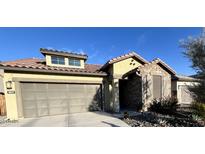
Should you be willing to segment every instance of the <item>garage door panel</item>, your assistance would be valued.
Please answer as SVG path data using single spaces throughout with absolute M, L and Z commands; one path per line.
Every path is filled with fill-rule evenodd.
M 94 98 L 86 98 L 86 104 L 89 104 L 87 105 L 92 104 L 95 102 L 96 102 Z
M 83 84 L 68 84 L 69 89 L 73 89 L 71 90 L 76 89 L 80 89 L 86 86 Z
M 39 91 L 43 91 L 44 92 L 48 89 L 47 84 L 43 84 L 35 83 L 33 85 L 35 90 Z M 32 88 L 32 87 L 31 86 L 31 88 Z
M 85 94 L 81 93 L 81 95 L 77 94 L 69 94 L 67 97 L 70 102 L 72 100 L 76 100 L 80 99 L 81 101 L 87 97 Z
M 85 105 L 85 102 L 86 98 L 85 97 L 81 97 L 79 98 L 73 98 L 68 100 L 68 104 L 71 105 Z
M 58 98 L 62 99 L 66 99 L 67 97 L 67 92 L 63 92 L 55 91 L 57 92 L 48 90 L 47 95 L 48 98 L 51 99 L 60 99 Z
M 93 88 L 87 87 L 87 92 L 90 93 L 97 93 L 99 89 L 100 88 L 95 87 Z
M 68 108 L 66 107 L 67 108 L 63 107 L 65 108 L 60 107 L 57 107 L 53 108 L 49 108 L 49 115 L 54 115 L 67 114 L 68 112 Z
M 84 85 L 70 84 L 68 87 L 69 92 L 74 92 L 72 93 L 79 92 L 84 92 L 85 86 L 86 85 Z
M 91 104 L 95 103 L 101 103 L 101 90 L 100 85 L 78 84 L 64 84 L 44 83 L 21 83 L 22 97 L 23 105 L 24 117 L 34 117 L 52 115 L 56 115 L 72 113 L 86 112 Z
M 67 85 L 65 84 L 47 84 L 48 88 L 48 90 L 52 92 L 52 91 L 56 92 L 57 91 L 63 91 L 63 92 L 67 89 Z
M 31 93 L 31 96 L 33 94 L 33 96 L 37 98 L 39 100 L 47 100 L 47 94 L 44 92 L 35 92 L 35 93 Z
M 88 110 L 87 106 L 83 106 L 73 105 L 71 107 L 70 105 L 69 112 L 70 113 L 76 113 L 87 112 Z
M 38 108 L 48 108 L 48 104 L 47 100 L 37 100 L 36 103 L 33 104 L 36 104 Z
M 38 117 L 36 110 L 31 109 L 28 109 L 24 110 L 24 117 Z
M 21 87 L 24 91 L 35 91 L 35 85 L 33 84 L 22 84 Z
M 28 91 L 25 91 L 23 95 L 23 98 L 22 99 L 26 101 L 27 99 L 28 101 L 31 100 L 29 101 L 35 100 L 36 97 L 35 94 Z
M 82 101 L 83 98 L 87 97 L 87 95 L 83 93 L 78 94 L 80 93 L 69 93 L 68 95 L 67 93 L 67 97 L 69 100 L 74 99 L 81 99 Z
M 71 98 L 69 97 L 81 97 L 79 96 L 83 97 L 87 95 L 86 94 L 85 91 L 77 90 L 79 91 L 75 90 L 77 91 L 70 91 L 72 90 L 68 91 L 67 96 L 67 97 Z
M 51 108 L 55 107 L 59 107 L 63 108 L 68 106 L 68 100 L 49 100 L 49 107 Z
M 24 109 L 36 108 L 36 101 L 34 100 L 29 101 L 31 100 L 23 100 L 23 105 Z
M 45 116 L 49 115 L 49 112 L 47 107 L 45 108 L 41 107 L 43 108 L 39 108 L 38 111 L 38 116 Z

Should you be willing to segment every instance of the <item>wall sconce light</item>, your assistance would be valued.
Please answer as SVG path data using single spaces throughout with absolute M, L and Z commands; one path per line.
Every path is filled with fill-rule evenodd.
M 6 84 L 6 88 L 8 89 L 12 89 L 12 81 L 7 81 Z

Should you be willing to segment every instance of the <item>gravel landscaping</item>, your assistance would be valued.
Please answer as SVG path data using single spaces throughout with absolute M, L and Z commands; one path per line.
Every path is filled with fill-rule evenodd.
M 176 113 L 173 115 L 165 115 L 159 114 L 152 112 L 142 112 L 142 113 L 135 116 L 129 116 L 123 119 L 124 123 L 125 122 L 132 127 L 204 127 L 205 125 L 205 120 L 195 120 L 193 119 L 191 114 L 189 113 Z
M 13 123 L 17 123 L 19 121 L 12 121 L 6 118 L 6 116 L 0 116 L 0 127 L 6 127 L 11 124 Z

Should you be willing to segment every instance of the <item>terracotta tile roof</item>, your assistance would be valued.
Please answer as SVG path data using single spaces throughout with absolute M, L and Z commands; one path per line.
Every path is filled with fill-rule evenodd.
M 54 71 L 59 72 L 65 73 L 82 74 L 105 75 L 106 75 L 106 73 L 98 70 L 101 68 L 101 65 L 89 64 L 85 64 L 85 68 L 84 69 L 80 68 L 73 68 L 63 67 L 47 66 L 45 60 L 43 60 L 35 58 L 31 58 L 27 59 L 23 59 L 14 61 L 4 62 L 0 63 L 0 67 L 15 68 L 23 68 L 28 70 L 32 70 L 33 68 L 33 71 L 38 70 Z
M 144 63 L 148 63 L 146 60 L 136 53 L 134 52 L 130 52 L 130 53 L 123 55 L 113 58 L 106 63 L 101 69 L 101 70 L 105 69 L 108 65 L 121 61 L 131 57 L 133 57 L 139 60 L 143 63 L 146 64 Z

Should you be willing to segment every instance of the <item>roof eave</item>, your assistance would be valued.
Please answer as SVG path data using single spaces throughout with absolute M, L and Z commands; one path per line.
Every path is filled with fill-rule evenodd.
M 52 51 L 46 51 L 41 49 L 40 51 L 42 55 L 43 53 L 44 57 L 46 55 L 51 55 L 64 56 L 69 57 L 78 58 L 82 59 L 87 60 L 88 56 L 86 55 L 77 55 L 69 53 L 53 52 L 55 51 L 50 52 Z
M 64 71 L 50 70 L 36 69 L 24 68 L 16 67 L 0 66 L 0 69 L 4 69 L 2 70 L 7 71 L 24 72 L 37 73 L 55 74 L 70 75 L 86 76 L 91 76 L 104 77 L 108 75 L 105 73 L 97 73 L 81 72 L 68 72 Z
M 173 78 L 172 76 L 172 81 L 180 81 L 184 82 L 182 81 L 187 82 L 198 82 L 203 81 L 201 79 L 193 78 L 186 78 L 175 76 Z
M 167 69 L 172 75 L 176 75 L 176 72 L 167 64 L 163 61 L 161 59 L 157 58 L 158 59 L 151 61 L 154 62 L 156 61 L 157 65 L 159 63 Z
M 107 63 L 106 63 L 99 69 L 101 70 L 105 70 L 109 65 L 108 61 Z
M 124 59 L 112 62 L 109 61 L 103 65 L 100 69 L 101 70 L 105 70 L 108 66 L 116 63 L 124 60 L 129 58 L 134 57 L 139 60 L 144 64 L 148 63 L 149 62 L 139 56 L 137 54 L 136 56 L 136 52 L 135 55 L 130 56 L 125 58 Z
M 186 79 L 178 78 L 176 79 L 172 79 L 172 81 L 176 81 L 189 82 L 200 82 L 202 80 L 198 79 Z

